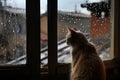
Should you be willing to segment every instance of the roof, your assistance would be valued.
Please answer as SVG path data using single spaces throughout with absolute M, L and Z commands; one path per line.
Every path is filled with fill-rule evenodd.
M 58 11 L 58 14 L 62 14 L 71 16 L 76 17 L 80 17 L 89 18 L 90 16 L 90 15 L 82 13 L 69 12 L 63 11 Z
M 25 14 L 26 12 L 26 10 L 25 9 L 17 8 L 5 7 L 4 6 L 4 10 L 5 10 L 12 13 Z
M 40 15 L 40 17 L 47 16 L 47 12 L 43 13 Z
M 77 13 L 64 11 L 58 11 L 58 15 L 61 14 L 72 16 L 77 17 L 82 17 L 89 18 L 90 16 L 90 15 L 82 13 Z M 40 17 L 47 16 L 48 13 L 46 12 L 40 15 L 42 16 Z

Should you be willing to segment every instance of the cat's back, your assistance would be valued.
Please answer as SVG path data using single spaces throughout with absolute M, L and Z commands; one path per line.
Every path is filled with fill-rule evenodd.
M 72 56 L 72 61 L 71 80 L 105 80 L 106 77 L 104 76 L 106 76 L 105 69 L 104 65 L 102 61 L 97 53 L 96 49 L 94 45 L 95 44 L 90 43 L 87 39 L 86 36 L 81 32 L 77 30 L 79 29 L 73 28 L 69 28 L 68 26 L 67 31 L 68 29 L 68 35 L 67 33 L 66 38 L 67 44 L 71 46 L 71 52 L 70 52 Z
M 102 61 L 98 55 L 93 53 L 94 54 L 89 55 L 85 54 L 81 55 L 80 56 L 77 61 L 73 67 L 72 72 L 72 77 L 73 79 L 71 80 L 105 80 L 106 76 L 105 78 L 106 74 L 105 76 L 105 67 Z

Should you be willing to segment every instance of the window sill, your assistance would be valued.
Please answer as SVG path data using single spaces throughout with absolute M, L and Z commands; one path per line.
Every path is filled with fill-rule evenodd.
M 58 63 L 56 73 L 58 75 L 69 74 L 70 73 L 70 69 L 71 65 L 70 63 Z M 111 60 L 104 61 L 106 68 L 106 70 L 112 69 L 116 69 L 120 67 L 120 61 L 115 60 L 115 59 Z M 47 68 L 42 68 L 41 70 L 41 74 L 40 72 L 41 76 L 48 76 L 48 68 L 46 67 Z

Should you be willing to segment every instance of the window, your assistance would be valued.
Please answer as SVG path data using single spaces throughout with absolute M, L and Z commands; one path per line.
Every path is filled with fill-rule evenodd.
M 34 0 L 23 0 L 26 1 L 26 28 L 27 29 L 26 34 L 26 54 L 27 54 L 25 58 L 26 58 L 26 64 L 14 65 L 0 65 L 0 70 L 1 78 L 6 79 L 12 78 L 16 79 L 20 78 L 18 79 L 32 79 L 39 78 L 40 69 L 39 64 L 40 66 L 40 6 L 39 8 L 40 4 L 40 1 L 38 0 L 32 1 Z M 21 30 L 17 29 L 16 32 L 18 32 L 17 34 L 21 33 Z M 0 1 L 4 2 L 2 1 L 9 1 L 7 0 L 0 0 Z M 17 1 L 22 1 L 20 0 L 15 0 L 16 2 L 17 5 Z M 18 28 L 22 26 L 23 25 L 19 25 L 19 27 Z M 12 5 L 14 3 L 13 1 Z M 9 0 L 12 1 L 14 0 Z M 35 36 L 37 35 L 38 37 Z
M 34 79 L 39 78 L 39 75 L 42 69 L 40 69 L 40 55 L 41 57 L 40 48 L 40 24 L 39 26 L 40 20 L 40 1 L 38 0 L 32 1 L 34 0 L 26 0 L 26 18 L 27 36 L 27 48 L 26 52 L 27 56 L 26 57 L 27 61 L 26 64 L 22 65 L 17 65 L 13 66 L 9 65 L 10 66 L 3 65 L 5 66 L 0 66 L 0 70 L 1 78 L 7 79 L 8 78 L 13 78 L 17 77 L 16 79 L 20 78 L 21 79 L 25 78 L 23 79 Z M 68 71 L 69 73 L 69 66 L 70 64 L 67 65 L 65 62 L 65 64 L 61 64 L 57 62 L 57 26 L 57 0 L 51 0 L 53 1 L 48 0 L 48 39 L 49 37 L 48 44 L 48 53 L 51 53 L 49 54 L 48 55 L 48 68 L 49 76 L 53 76 L 61 74 L 65 75 L 63 73 L 63 71 L 66 75 Z M 112 68 L 112 69 L 117 67 L 120 65 L 116 62 L 119 62 L 120 57 L 119 50 L 119 31 L 119 4 L 120 4 L 119 0 L 115 0 L 115 19 L 114 36 L 115 40 L 114 45 L 115 43 L 114 54 L 114 59 L 110 60 L 104 61 L 107 69 Z M 6 76 L 8 77 L 3 77 Z M 36 36 L 37 34 L 37 38 Z M 56 17 L 53 17 L 54 16 Z M 19 33 L 19 30 L 18 31 Z
M 89 0 L 84 1 L 76 0 L 65 0 L 67 1 L 61 0 L 57 0 L 57 41 L 58 39 L 57 44 L 58 48 L 57 55 L 58 63 L 71 63 L 71 56 L 69 50 L 70 52 L 70 48 L 66 43 L 66 42 L 65 38 L 67 30 L 65 29 L 69 26 L 70 27 L 75 27 L 79 29 L 85 34 L 89 41 L 94 43 L 98 52 L 99 56 L 104 60 L 109 60 L 113 59 L 114 44 L 113 40 L 114 42 L 114 8 L 113 1 L 111 4 L 111 0 L 104 0 L 106 1 L 101 0 L 97 1 L 93 0 L 89 1 Z M 46 62 L 43 62 L 45 64 L 47 63 L 47 58 L 48 57 L 44 56 L 45 57 L 40 60 L 44 59 L 44 61 L 46 60 Z M 47 48 L 45 52 L 45 56 L 47 52 Z M 49 30 L 49 26 L 48 24 L 48 28 Z M 43 9 L 42 7 L 41 11 Z M 53 40 L 54 42 L 53 38 L 51 41 Z M 43 53 L 44 52 L 40 53 L 43 54 Z M 41 27 L 43 27 L 42 25 Z M 53 34 L 55 34 L 54 32 Z M 47 35 L 49 36 L 49 34 Z M 47 38 L 49 39 L 49 37 Z M 69 5 L 70 4 L 72 5 Z M 50 27 L 51 29 L 51 26 Z M 49 47 L 48 48 L 49 50 Z
M 26 56 L 26 10 L 25 6 L 26 2 L 25 0 L 17 0 L 19 1 L 11 0 L 1 0 L 0 3 L 1 3 L 0 8 L 0 24 L 1 22 L 0 27 L 0 62 L 1 66 L 3 64 L 12 64 L 10 65 L 17 64 L 25 64 L 26 62 L 26 60 L 25 60 L 21 62 L 20 63 L 20 59 Z
M 94 43 L 98 52 L 99 56 L 104 60 L 108 60 L 111 59 L 110 50 L 113 49 L 114 49 L 114 45 L 111 46 L 111 40 L 113 36 L 112 37 L 113 31 L 113 21 L 111 21 L 111 17 L 113 17 L 110 15 L 112 11 L 111 10 L 110 8 L 115 6 L 110 6 L 111 2 L 108 2 L 111 0 L 104 0 L 106 1 L 101 0 L 97 1 L 93 0 L 85 0 L 87 1 L 79 0 L 65 0 L 67 1 L 62 0 L 58 0 L 58 34 L 58 42 L 63 42 L 59 45 L 58 46 L 58 56 L 62 56 L 63 57 L 58 58 L 58 62 L 63 63 L 67 62 L 71 62 L 70 49 L 70 47 L 66 45 L 65 36 L 66 38 L 66 28 L 69 27 L 75 27 L 79 29 L 84 33 L 89 41 Z
M 57 36 L 60 35 L 64 36 L 65 34 L 62 33 L 66 32 L 65 29 L 61 29 L 64 27 L 62 26 L 59 28 L 55 26 L 60 26 L 59 23 L 59 19 L 62 17 L 58 16 L 58 13 L 64 13 L 69 15 L 70 16 L 72 14 L 79 13 L 77 5 L 78 6 L 80 7 L 80 3 L 79 5 L 78 3 L 73 5 L 73 10 L 74 11 L 70 13 L 66 13 L 62 11 L 57 11 L 57 6 L 61 5 L 56 3 L 60 1 L 60 0 L 55 1 L 51 2 L 48 1 L 48 71 L 50 75 L 56 75 L 57 71 L 59 73 L 70 72 L 68 71 L 69 67 L 69 64 L 65 63 L 66 62 L 62 59 L 66 59 L 63 57 L 60 61 L 61 55 L 62 55 L 67 54 L 66 55 L 70 55 L 65 53 L 64 53 L 60 55 L 59 55 L 58 51 L 59 52 L 59 48 L 64 47 L 62 48 L 67 48 L 64 50 L 69 50 L 69 48 L 67 49 L 68 46 L 67 46 L 62 43 L 66 42 L 64 41 L 64 37 L 63 36 L 63 40 L 59 40 L 61 39 Z M 98 35 L 94 34 L 88 30 L 90 35 L 90 32 L 92 35 L 96 37 L 97 35 L 97 37 L 102 35 L 106 37 L 102 38 L 105 39 L 109 39 L 104 41 L 109 41 L 107 40 L 111 41 L 107 43 L 106 42 L 107 46 L 106 45 L 102 48 L 104 48 L 103 51 L 108 48 L 109 48 L 107 53 L 109 57 L 103 59 L 107 68 L 111 68 L 115 67 L 116 61 L 117 60 L 118 60 L 117 56 L 119 56 L 118 52 L 119 50 L 115 48 L 115 49 L 113 48 L 118 46 L 118 37 L 117 39 L 118 35 L 118 28 L 116 27 L 119 27 L 114 25 L 118 25 L 118 22 L 115 22 L 114 24 L 114 18 L 116 21 L 116 19 L 118 20 L 119 19 L 114 16 L 114 5 L 116 8 L 118 4 L 114 3 L 115 2 L 111 0 L 107 1 L 108 0 L 104 0 L 103 2 L 105 1 L 104 5 L 105 4 L 110 2 L 108 1 L 110 1 L 112 6 L 111 7 L 113 8 L 107 9 L 113 12 L 109 14 L 104 12 L 105 11 L 101 12 L 101 14 L 100 16 L 98 12 L 96 17 L 98 18 L 100 17 L 103 22 L 105 18 L 109 15 L 110 17 L 108 21 L 110 23 L 107 25 L 110 25 L 108 31 L 103 31 L 105 32 L 103 35 L 103 33 Z M 63 20 L 61 20 L 61 22 L 66 28 L 68 24 L 69 25 L 70 25 L 78 23 L 74 21 L 72 22 L 71 20 L 71 24 L 69 24 L 70 21 L 68 20 L 68 23 L 64 24 Z M 62 8 L 65 8 L 67 6 L 72 6 L 72 4 L 70 3 L 72 3 L 71 1 L 73 0 L 69 0 L 68 2 L 70 2 L 68 5 L 64 5 L 66 6 Z M 99 38 L 96 40 L 92 39 L 92 41 L 95 43 L 99 43 L 95 41 L 101 41 L 102 37 L 100 40 Z M 119 9 L 115 9 L 115 14 L 117 14 L 117 16 L 118 16 Z M 102 0 L 99 0 L 99 2 L 90 2 L 93 3 L 101 3 Z M 81 27 L 89 27 L 92 25 L 85 26 L 82 24 L 83 26 Z M 106 35 L 106 33 L 109 33 L 107 36 L 109 37 L 107 38 Z M 88 2 L 91 0 L 84 2 L 83 4 Z M 59 44 L 63 44 L 63 47 L 62 45 L 58 46 Z M 97 46 L 95 47 L 101 47 L 101 45 Z M 84 8 L 83 11 L 85 11 L 86 8 Z M 62 2 L 66 2 L 67 4 L 67 1 L 64 1 Z M 102 42 L 98 42 L 101 44 L 101 43 L 103 44 Z M 88 17 L 91 17 L 89 14 Z M 57 48 L 58 50 L 57 52 L 56 50 Z M 80 10 L 81 13 L 82 11 L 82 10 Z M 82 30 L 85 28 L 80 29 Z M 67 20 L 69 18 L 65 19 Z M 62 50 L 62 49 L 60 50 L 61 52 Z M 60 4 L 63 5 L 65 4 Z M 85 15 L 84 13 L 83 16 Z M 90 24 L 92 23 L 87 23 Z M 102 23 L 101 26 L 103 25 Z M 108 24 L 103 24 L 106 25 Z M 100 24 L 99 27 L 100 29 Z M 111 65 L 113 64 L 114 66 Z M 89 20 L 88 22 L 90 22 Z M 106 28 L 105 30 L 107 30 Z M 99 32 L 98 30 L 97 32 Z M 58 42 L 57 40 L 58 38 Z M 54 16 L 56 17 L 53 17 Z M 62 30 L 59 30 L 60 29 Z

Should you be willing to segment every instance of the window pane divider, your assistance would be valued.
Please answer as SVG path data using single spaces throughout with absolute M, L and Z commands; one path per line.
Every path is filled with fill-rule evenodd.
M 35 1 L 31 0 L 25 0 L 27 1 L 26 4 L 26 8 L 27 24 L 27 62 L 26 66 L 27 64 L 28 73 L 29 73 L 31 77 L 36 78 L 34 79 L 38 78 L 39 75 L 40 77 L 40 0 L 33 0 Z
M 47 6 L 48 10 L 48 73 L 51 77 L 52 76 L 56 75 L 56 72 L 57 68 L 56 70 L 57 64 L 57 0 L 47 0 L 48 2 L 48 8 Z

